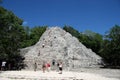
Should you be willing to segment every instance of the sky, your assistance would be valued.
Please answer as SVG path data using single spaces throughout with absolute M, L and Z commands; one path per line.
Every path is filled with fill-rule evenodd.
M 72 27 L 80 32 L 82 32 L 86 30 L 90 30 L 97 33 L 103 34 L 115 25 L 119 25 L 120 27 L 120 0 L 3 0 L 3 2 L 1 5 L 5 8 L 11 11 L 20 18 L 24 20 L 23 24 L 24 26 L 28 26 L 32 28 L 32 27 L 39 26 L 46 26 L 46 25 L 50 27 L 57 26 L 62 27 L 65 25 L 67 25 L 72 26 Z

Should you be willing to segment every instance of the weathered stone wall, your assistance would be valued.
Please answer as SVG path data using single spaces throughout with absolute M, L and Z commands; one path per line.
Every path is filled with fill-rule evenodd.
M 102 65 L 99 65 L 102 61 L 100 56 L 96 55 L 91 49 L 87 49 L 82 43 L 80 43 L 78 39 L 74 37 L 70 34 L 62 29 L 58 27 L 54 27 L 47 29 L 38 42 L 33 46 L 27 48 L 21 49 L 21 54 L 25 56 L 25 60 L 24 61 L 27 66 L 26 65 L 26 69 L 34 69 L 34 63 L 36 62 L 38 66 L 38 69 L 41 69 L 43 62 L 48 62 L 52 63 L 53 58 L 57 63 L 60 59 L 63 63 L 64 67 L 65 70 L 69 69 L 69 70 L 73 68 L 90 67 L 99 67 Z

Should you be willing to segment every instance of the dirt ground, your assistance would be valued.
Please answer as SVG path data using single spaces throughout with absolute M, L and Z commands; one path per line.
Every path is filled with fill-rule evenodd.
M 89 68 L 85 69 L 87 68 L 82 69 L 84 68 L 81 69 L 72 71 L 63 71 L 63 73 L 62 74 L 58 74 L 58 72 L 57 71 L 53 71 L 47 72 L 47 70 L 44 74 L 43 72 L 38 70 L 39 71 L 29 71 L 25 70 L 19 71 L 0 71 L 0 80 L 120 80 L 120 69 L 99 69 L 101 68 L 95 69 L 96 68 L 88 69 Z
M 115 78 L 120 79 L 120 69 L 115 69 L 101 68 L 83 68 L 79 70 L 76 70 L 74 69 L 75 72 L 81 72 L 92 73 L 104 76 L 110 78 Z

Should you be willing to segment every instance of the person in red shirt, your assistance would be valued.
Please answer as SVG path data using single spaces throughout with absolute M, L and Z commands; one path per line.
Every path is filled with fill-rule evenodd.
M 48 72 L 50 71 L 50 64 L 49 61 L 46 65 Z

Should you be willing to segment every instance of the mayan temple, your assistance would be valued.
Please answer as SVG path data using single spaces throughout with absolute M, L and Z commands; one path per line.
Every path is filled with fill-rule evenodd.
M 52 65 L 52 62 L 54 59 L 56 64 L 58 61 L 62 61 L 63 63 L 64 70 L 71 70 L 75 68 L 76 69 L 88 67 L 100 67 L 102 62 L 102 58 L 95 53 L 90 49 L 86 48 L 82 43 L 80 43 L 78 39 L 73 36 L 69 33 L 58 27 L 50 27 L 52 28 L 48 28 L 43 34 L 37 43 L 33 46 L 22 49 L 21 48 L 21 53 L 25 58 L 24 62 L 26 65 L 25 69 L 32 70 L 34 69 L 34 64 L 37 63 L 37 69 L 40 70 L 44 61 L 46 62 L 50 62 Z

